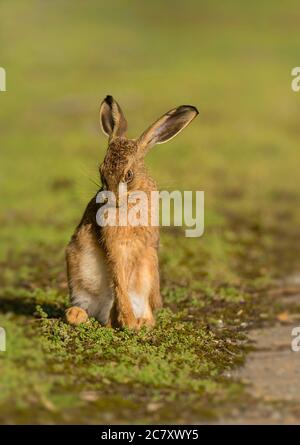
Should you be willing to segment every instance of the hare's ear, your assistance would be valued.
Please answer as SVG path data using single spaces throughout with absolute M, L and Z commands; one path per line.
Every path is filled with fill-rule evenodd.
M 112 96 L 107 96 L 102 103 L 100 109 L 100 121 L 101 127 L 105 135 L 109 136 L 110 139 L 117 136 L 123 136 L 127 129 L 127 122 L 121 109 L 118 103 L 114 100 Z
M 187 126 L 198 114 L 198 110 L 193 106 L 187 105 L 183 105 L 171 110 L 165 114 L 153 124 L 141 135 L 137 141 L 139 149 L 144 153 L 155 144 L 160 144 L 166 142 L 171 139 L 175 136 Z

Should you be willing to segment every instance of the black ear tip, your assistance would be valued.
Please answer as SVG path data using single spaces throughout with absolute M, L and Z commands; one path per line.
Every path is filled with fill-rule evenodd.
M 111 95 L 107 95 L 104 101 L 109 105 L 112 105 L 113 101 L 113 97 Z
M 190 105 L 183 105 L 178 108 L 181 108 L 183 110 L 188 111 L 186 110 L 194 111 L 196 114 L 197 116 L 199 113 L 198 109 L 194 106 Z

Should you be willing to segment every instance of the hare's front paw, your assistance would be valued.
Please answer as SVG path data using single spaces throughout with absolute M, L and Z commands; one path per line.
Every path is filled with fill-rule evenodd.
M 134 314 L 128 313 L 124 314 L 119 314 L 117 318 L 118 327 L 123 328 L 127 327 L 126 328 L 134 330 L 138 330 L 140 328 L 138 320 L 135 318 Z
M 72 325 L 78 325 L 82 323 L 84 323 L 88 320 L 88 316 L 87 312 L 83 309 L 79 307 L 75 306 L 73 306 L 66 310 L 66 314 L 65 312 L 67 322 Z
M 145 326 L 146 327 L 149 329 L 152 329 L 155 325 L 155 320 L 153 316 L 145 318 L 139 318 L 138 321 L 138 329 L 140 329 Z

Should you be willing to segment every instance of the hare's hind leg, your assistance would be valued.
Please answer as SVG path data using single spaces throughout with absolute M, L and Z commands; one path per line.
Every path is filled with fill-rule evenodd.
M 69 323 L 76 325 L 86 321 L 89 316 L 94 317 L 104 326 L 108 323 L 110 311 L 113 303 L 113 295 L 110 283 L 110 276 L 106 262 L 105 254 L 97 242 L 89 226 L 83 226 L 72 240 L 68 246 L 66 254 L 69 289 L 72 306 L 66 312 L 66 318 Z

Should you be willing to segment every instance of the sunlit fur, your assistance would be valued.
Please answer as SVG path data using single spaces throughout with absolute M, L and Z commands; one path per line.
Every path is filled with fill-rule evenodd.
M 138 329 L 145 324 L 150 327 L 155 324 L 154 311 L 162 305 L 160 293 L 158 257 L 159 233 L 158 227 L 146 226 L 110 226 L 100 227 L 96 221 L 96 214 L 99 208 L 95 195 L 89 203 L 79 224 L 66 250 L 69 289 L 72 305 L 66 312 L 67 321 L 72 324 L 78 324 L 87 320 L 88 316 L 96 317 L 102 325 L 123 328 Z M 127 122 L 119 105 L 111 96 L 107 96 L 101 104 L 100 113 L 100 121 L 103 131 L 109 138 L 108 150 L 99 170 L 101 180 L 106 189 L 117 194 L 119 183 L 125 181 L 126 173 L 131 169 L 132 177 L 128 185 L 128 192 L 137 191 L 146 192 L 150 204 L 152 191 L 156 190 L 155 182 L 148 174 L 144 164 L 144 157 L 149 148 L 155 143 L 161 143 L 173 137 L 185 127 L 198 113 L 197 108 L 190 106 L 182 106 L 169 111 L 158 120 L 136 140 L 130 140 L 125 137 Z M 151 205 L 148 205 L 148 216 L 150 216 Z
M 96 318 L 104 325 L 111 325 L 115 327 L 127 327 L 137 329 L 143 325 L 154 326 L 154 320 L 153 311 L 161 306 L 157 252 L 159 237 L 158 227 L 113 227 L 107 226 L 102 228 L 96 224 L 96 213 L 99 207 L 94 196 L 88 205 L 84 215 L 67 249 L 67 257 L 69 284 L 72 302 L 78 309 L 67 314 L 68 322 L 76 324 L 83 319 L 77 315 L 80 308 L 85 310 L 88 315 Z M 150 192 L 156 189 L 155 182 L 147 173 L 143 158 L 137 156 L 137 142 L 117 137 L 110 145 L 100 170 L 101 179 L 106 182 L 108 190 L 118 193 L 118 186 L 129 168 L 133 170 L 133 179 L 128 185 L 128 191 L 143 190 L 150 196 Z M 114 298 L 116 292 L 122 294 L 119 301 Z

